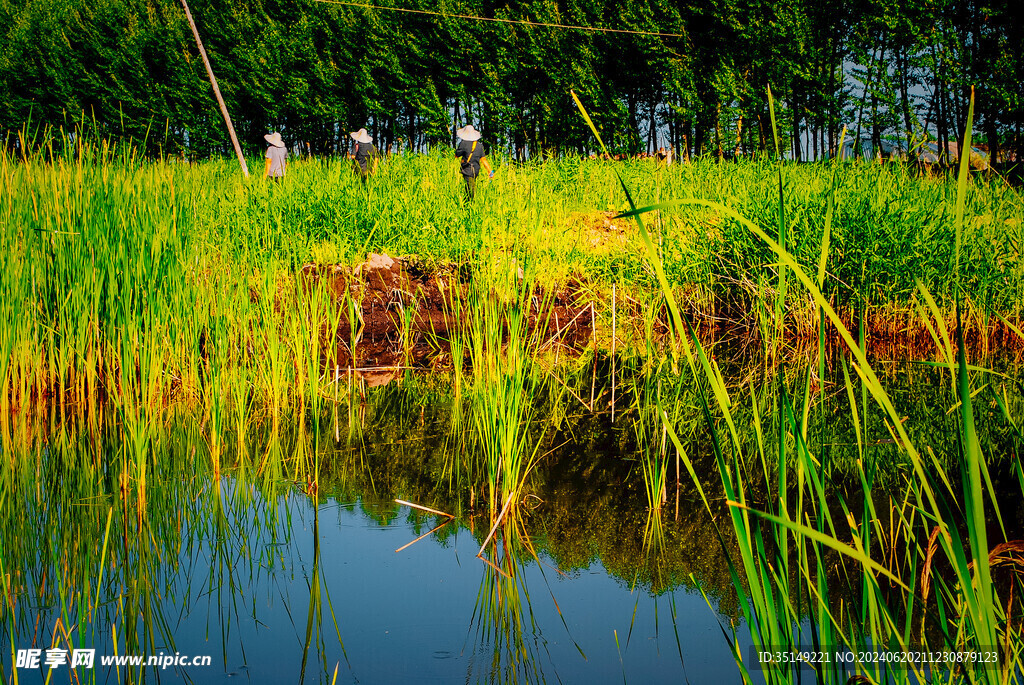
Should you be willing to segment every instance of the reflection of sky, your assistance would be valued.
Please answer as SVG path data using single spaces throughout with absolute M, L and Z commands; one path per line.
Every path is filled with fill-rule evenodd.
M 495 652 L 472 617 L 486 566 L 475 557 L 479 543 L 463 529 L 440 545 L 431 535 L 398 554 L 395 550 L 430 528 L 415 529 L 402 518 L 385 528 L 358 510 L 326 502 L 319 511 L 321 606 L 321 619 L 310 646 L 304 681 L 328 684 L 338 662 L 338 683 L 422 683 L 487 682 Z M 173 650 L 157 642 L 156 651 L 213 655 L 213 667 L 188 669 L 187 676 L 196 683 L 244 682 L 263 683 L 299 682 L 313 575 L 313 510 L 308 500 L 294 496 L 282 501 L 277 513 L 276 534 L 262 525 L 245 532 L 233 520 L 215 553 L 210 538 L 183 543 L 176 572 L 169 571 L 162 610 L 175 643 Z M 714 614 L 699 594 L 675 590 L 684 671 L 673 628 L 670 595 L 653 598 L 642 589 L 631 593 L 620 580 L 609 577 L 599 562 L 567 578 L 533 560 L 524 563 L 523 577 L 538 630 L 527 635 L 528 651 L 537 657 L 536 670 L 550 683 L 623 683 L 678 683 L 739 682 L 738 673 Z M 160 682 L 178 681 L 183 674 L 172 669 L 159 672 Z M 96 682 L 114 682 L 115 675 L 96 668 Z M 37 673 L 18 672 L 22 683 L 42 682 Z M 344 655 L 334 627 L 331 606 L 345 647 Z M 110 653 L 109 645 L 96 644 L 97 654 Z M 530 631 L 529 609 L 524 606 L 523 622 Z M 68 669 L 53 674 L 66 683 Z M 109 626 L 96 631 L 109 637 Z

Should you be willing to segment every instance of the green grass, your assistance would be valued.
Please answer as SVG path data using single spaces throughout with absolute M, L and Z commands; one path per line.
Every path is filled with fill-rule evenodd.
M 789 238 L 783 170 L 778 175 L 777 241 L 754 220 L 716 200 L 703 198 L 674 199 L 637 210 L 625 181 L 619 179 L 631 208 L 621 216 L 634 217 L 645 240 L 652 268 L 660 275 L 664 269 L 644 230 L 643 213 L 707 208 L 748 234 L 777 260 L 779 276 L 774 315 L 775 326 L 783 326 L 787 274 L 791 272 L 831 330 L 840 339 L 844 379 L 861 454 L 869 394 L 906 463 L 904 493 L 880 492 L 874 488 L 875 471 L 858 458 L 857 473 L 861 488 L 848 495 L 829 485 L 823 463 L 810 447 L 808 436 L 824 419 L 812 391 L 813 370 L 794 388 L 781 372 L 773 401 L 778 429 L 774 440 L 755 419 L 756 450 L 741 439 L 736 407 L 720 371 L 690 327 L 685 334 L 677 325 L 676 337 L 689 336 L 695 354 L 687 354 L 690 374 L 699 393 L 738 551 L 731 553 L 720 530 L 719 535 L 754 647 L 760 652 L 913 651 L 999 653 L 998 663 L 973 663 L 930 671 L 928 681 L 1003 683 L 1019 679 L 1024 651 L 1024 636 L 1014 623 L 1013 596 L 1022 588 L 1014 559 L 1012 578 L 1000 586 L 994 583 L 990 567 L 1006 560 L 989 538 L 992 516 L 998 521 L 1002 542 L 1010 546 L 998 503 L 1011 493 L 996 493 L 976 426 L 972 397 L 989 386 L 974 390 L 966 358 L 961 301 L 979 293 L 962 263 L 977 263 L 987 245 L 965 246 L 965 209 L 968 190 L 967 159 L 962 160 L 948 232 L 954 245 L 953 270 L 941 283 L 955 301 L 956 347 L 953 351 L 942 315 L 924 278 L 914 277 L 918 289 L 937 321 L 924 321 L 956 381 L 952 395 L 957 449 L 951 465 L 919 450 L 865 354 L 863 332 L 857 342 L 823 289 L 839 187 L 833 188 L 821 237 L 817 280 L 812 279 Z M 864 661 L 849 667 L 832 662 L 815 667 L 813 677 L 819 683 L 845 683 L 852 674 L 873 682 L 921 682 L 928 669 L 920 664 L 901 669 Z M 676 433 L 677 418 L 662 409 L 660 393 L 657 404 L 665 431 L 670 434 L 709 515 L 714 513 L 704 486 Z M 831 597 L 827 566 L 837 565 L 850 582 L 861 582 L 859 601 L 837 606 Z M 776 663 L 763 667 L 768 683 L 799 682 L 799 668 Z M 753 663 L 730 641 L 743 682 L 752 682 Z M 777 496 L 755 505 L 750 496 L 759 483 Z M 818 392 L 823 382 L 824 336 L 818 335 Z M 859 414 L 848 366 L 856 371 L 863 401 Z M 670 308 L 675 309 L 673 292 L 661 277 L 662 292 Z M 759 417 L 756 394 L 751 392 L 754 418 Z M 1000 404 L 1006 419 L 1014 426 L 1017 419 Z M 887 498 L 888 519 L 877 510 Z M 576 100 L 586 121 L 591 122 L 581 102 Z M 973 101 L 965 141 L 969 141 Z M 774 353 L 777 336 L 767 350 Z
M 669 465 L 682 466 L 712 520 L 754 645 L 958 649 L 1002 645 L 1001 666 L 949 673 L 948 681 L 1006 682 L 1021 667 L 1021 630 L 1009 605 L 1009 588 L 993 581 L 990 554 L 1008 535 L 990 465 L 1016 456 L 1020 442 L 1020 385 L 1012 374 L 990 373 L 967 361 L 966 332 L 1018 327 L 1023 301 L 1020 254 L 1024 205 L 1017 189 L 961 171 L 956 183 L 917 177 L 893 165 L 782 165 L 767 159 L 727 165 L 704 160 L 662 169 L 646 161 L 619 164 L 571 158 L 521 166 L 504 164 L 468 207 L 448 153 L 391 158 L 364 188 L 341 160 L 297 160 L 284 184 L 242 180 L 227 161 L 189 165 L 139 159 L 129 147 L 98 143 L 56 158 L 43 148 L 19 159 L 0 151 L 0 405 L 6 499 L 25 489 L 41 419 L 47 436 L 114 426 L 121 449 L 74 479 L 75 499 L 101 494 L 118 525 L 143 527 L 161 495 L 151 487 L 167 425 L 182 415 L 193 419 L 196 442 L 215 477 L 229 468 L 265 482 L 296 481 L 315 497 L 323 479 L 326 436 L 361 443 L 374 400 L 334 364 L 332 345 L 356 343 L 360 330 L 358 297 L 310 285 L 299 269 L 306 262 L 355 265 L 370 251 L 414 256 L 419 264 L 460 263 L 472 276 L 466 301 L 448 303 L 466 317 L 448 336 L 455 359 L 452 426 L 471 425 L 474 440 L 438 467 L 437 479 L 471 504 L 482 487 L 492 522 L 528 494 L 548 429 L 566 419 L 567 405 L 599 412 L 616 385 L 638 446 L 651 549 L 666 549 L 660 513 L 668 500 Z M 909 421 L 866 348 L 869 335 L 919 331 L 948 375 L 948 388 L 916 401 L 949 410 L 938 434 Z M 598 313 L 598 348 L 555 369 L 546 368 L 544 325 L 529 325 L 557 284 L 578 277 Z M 758 375 L 734 375 L 694 324 L 711 314 L 759 332 Z M 617 284 L 618 367 L 612 381 L 595 379 L 600 356 L 610 348 L 610 287 Z M 911 677 L 864 664 L 857 671 L 877 682 Z M 829 459 L 837 435 L 856 447 L 857 458 Z M 151 643 L 160 617 L 127 628 Z M 512 536 L 526 536 L 526 511 L 504 523 Z M 837 575 L 858 589 L 853 602 L 834 589 Z M 820 682 L 845 682 L 846 674 L 836 667 L 820 674 Z M 791 682 L 792 671 L 774 668 L 768 682 Z M 752 666 L 737 651 L 739 671 L 747 680 Z M 462 349 L 471 360 L 471 377 L 462 378 Z M 424 404 L 395 409 L 423 416 Z M 120 611 L 135 617 L 147 607 L 127 606 Z M 120 582 L 146 584 L 150 578 L 125 576 Z M 155 551 L 139 542 L 140 558 Z
M 920 281 L 950 323 L 959 291 L 968 327 L 984 330 L 1021 319 L 1023 271 L 1018 253 L 1024 227 L 1024 207 L 1018 191 L 995 180 L 965 179 L 963 194 L 943 180 L 917 178 L 898 165 L 776 165 L 766 160 L 724 165 L 704 160 L 662 169 L 646 161 L 615 163 L 571 158 L 521 166 L 504 165 L 471 206 L 463 206 L 454 164 L 445 152 L 391 158 L 364 189 L 343 161 L 299 160 L 280 187 L 257 179 L 244 183 L 229 162 L 181 163 L 142 161 L 129 149 L 98 145 L 52 160 L 44 148 L 25 159 L 0 154 L 4 203 L 0 206 L 0 306 L 7 315 L 0 317 L 0 399 L 7 408 L 26 406 L 49 398 L 79 406 L 98 394 L 144 396 L 147 403 L 199 397 L 211 346 L 229 373 L 243 365 L 258 401 L 279 416 L 294 405 L 316 411 L 317 405 L 288 397 L 316 395 L 308 314 L 296 300 L 298 267 L 307 262 L 356 264 L 370 251 L 415 256 L 424 264 L 455 261 L 478 273 L 510 251 L 529 260 L 542 287 L 582 277 L 603 315 L 613 279 L 632 300 L 646 301 L 663 287 L 673 288 L 680 308 L 693 316 L 710 315 L 760 330 L 765 341 L 818 336 L 817 305 L 803 289 L 778 287 L 787 266 L 735 216 L 778 229 L 792 262 L 816 276 L 820 291 L 848 326 L 863 316 L 872 331 L 895 334 L 922 330 L 916 311 Z M 630 188 L 637 207 L 665 198 L 708 200 L 662 216 L 651 228 L 649 248 L 627 221 L 608 221 L 625 204 L 616 192 L 616 172 Z M 962 205 L 958 253 L 954 248 L 951 215 Z M 956 286 L 948 273 L 956 253 L 962 255 Z M 654 334 L 638 326 L 636 344 L 649 345 Z M 646 322 L 669 320 L 654 309 Z

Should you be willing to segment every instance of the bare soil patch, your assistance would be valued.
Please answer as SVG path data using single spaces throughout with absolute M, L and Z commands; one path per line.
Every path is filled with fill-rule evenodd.
M 353 270 L 341 266 L 308 264 L 301 269 L 304 287 L 311 288 L 325 282 L 337 306 L 344 306 L 346 295 L 359 304 L 360 319 L 352 327 L 346 317 L 341 323 L 331 355 L 336 365 L 342 367 L 392 367 L 398 365 L 437 366 L 450 359 L 449 335 L 471 325 L 465 316 L 471 276 L 467 270 L 456 265 L 444 265 L 428 272 L 414 262 L 382 255 L 371 255 L 367 260 Z M 528 331 L 559 345 L 575 348 L 590 341 L 593 323 L 591 304 L 583 300 L 580 282 L 572 281 L 554 292 L 536 291 L 532 299 L 534 307 L 529 316 Z

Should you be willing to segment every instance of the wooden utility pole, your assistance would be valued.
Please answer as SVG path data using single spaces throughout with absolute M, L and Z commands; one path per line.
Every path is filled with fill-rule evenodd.
M 181 0 L 187 18 L 195 38 L 201 56 L 205 66 L 216 98 L 223 116 L 236 154 L 245 177 L 249 177 L 249 172 L 227 109 L 219 88 L 207 55 L 202 43 L 186 0 Z

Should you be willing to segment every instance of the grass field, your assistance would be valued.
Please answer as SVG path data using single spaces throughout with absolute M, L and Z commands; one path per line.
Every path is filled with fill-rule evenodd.
M 276 461 L 269 446 L 259 467 L 301 483 L 315 497 L 321 476 L 316 441 L 344 408 L 354 426 L 368 391 L 339 370 L 335 348 L 359 346 L 368 315 L 356 268 L 372 252 L 403 256 L 408 269 L 457 275 L 446 281 L 456 294 L 441 300 L 455 321 L 431 364 L 451 372 L 451 430 L 473 435 L 472 457 L 444 467 L 464 499 L 486 503 L 496 536 L 514 540 L 527 532 L 526 511 L 517 513 L 548 429 L 563 420 L 567 407 L 616 414 L 633 426 L 648 506 L 647 545 L 664 545 L 659 522 L 672 467 L 687 481 L 715 524 L 747 627 L 757 648 L 996 650 L 999 663 L 959 665 L 941 675 L 944 682 L 1011 682 L 1021 672 L 1019 525 L 1001 515 L 1003 503 L 1024 498 L 1024 474 L 1019 465 L 1021 386 L 1014 367 L 994 373 L 979 366 L 1021 346 L 1022 274 L 1020 254 L 1024 208 L 1018 189 L 985 177 L 926 178 L 895 164 L 785 165 L 766 160 L 731 164 L 703 161 L 669 167 L 568 158 L 521 166 L 498 163 L 498 175 L 466 206 L 453 159 L 446 153 L 392 157 L 364 187 L 340 160 L 296 160 L 283 184 L 242 180 L 233 164 L 137 160 L 130 149 L 95 146 L 54 154 L 0 155 L 0 365 L 0 413 L 9 474 L 33 468 L 20 448 L 34 411 L 60 426 L 63 418 L 109 416 L 122 435 L 123 449 L 103 462 L 116 476 L 123 516 L 145 521 L 147 483 L 162 427 L 178 409 L 196 418 L 213 475 L 246 464 L 246 442 L 257 428 L 273 439 L 293 426 L 314 435 L 313 447 Z M 869 340 L 910 339 L 943 371 L 942 381 L 919 390 L 943 414 L 941 442 L 905 421 L 876 373 Z M 589 334 L 562 348 L 545 336 L 559 288 L 571 284 L 577 310 L 594 313 Z M 823 459 L 836 424 L 854 437 L 856 452 L 836 477 Z M 928 670 L 863 663 L 857 671 L 871 682 L 914 682 Z M 403 299 L 393 314 L 398 347 L 409 347 L 413 316 Z M 838 575 L 856 589 L 856 601 L 838 606 L 830 586 Z M 769 683 L 792 682 L 794 671 L 784 663 L 765 672 Z M 335 281 L 307 278 L 309 263 L 340 275 Z M 846 682 L 839 666 L 820 671 L 818 682 Z M 752 357 L 759 374 L 722 374 Z M 659 212 L 631 211 L 622 186 L 640 209 L 668 201 Z M 741 675 L 750 681 L 749 656 L 735 653 Z M 716 343 L 730 330 L 741 351 Z M 999 462 L 1005 479 L 993 479 L 988 464 Z
M 706 161 L 660 168 L 649 160 L 621 163 L 567 158 L 524 166 L 500 164 L 495 181 L 483 184 L 475 204 L 465 207 L 454 161 L 445 152 L 389 158 L 364 188 L 341 160 L 295 160 L 284 184 L 242 179 L 234 164 L 218 160 L 195 165 L 137 160 L 130 148 L 81 147 L 55 159 L 43 148 L 29 157 L 0 156 L 3 191 L 0 289 L 3 398 L 17 404 L 77 387 L 79 400 L 122 366 L 134 365 L 138 376 L 154 373 L 145 392 L 197 394 L 200 360 L 216 351 L 247 367 L 281 364 L 286 356 L 294 369 L 252 368 L 268 395 L 310 385 L 294 375 L 317 365 L 302 358 L 301 335 L 315 335 L 320 328 L 295 320 L 299 306 L 281 307 L 281 294 L 295 290 L 300 267 L 305 263 L 357 265 L 371 252 L 413 257 L 425 269 L 455 262 L 476 281 L 497 279 L 526 264 L 536 287 L 578 280 L 604 323 L 610 324 L 611 284 L 616 282 L 625 312 L 666 322 L 656 280 L 633 223 L 613 217 L 626 207 L 614 173 L 620 173 L 639 207 L 667 199 L 700 198 L 718 202 L 778 235 L 795 261 L 814 272 L 824 253 L 822 291 L 843 318 L 857 326 L 862 318 L 875 337 L 926 334 L 916 314 L 919 280 L 949 322 L 959 292 L 968 330 L 985 332 L 984 341 L 1004 328 L 999 317 L 1018 322 L 1024 302 L 1020 253 L 1024 208 L 1019 191 L 996 180 L 974 177 L 967 186 L 959 274 L 952 276 L 954 184 L 944 179 L 919 178 L 898 165 L 785 165 L 778 175 L 771 161 L 728 164 Z M 738 222 L 711 208 L 693 206 L 659 214 L 650 226 L 667 277 L 682 308 L 696 318 L 755 332 L 764 342 L 817 334 L 813 301 L 799 288 L 787 289 L 773 253 Z M 325 326 L 338 326 L 344 303 L 331 306 L 310 297 Z M 636 324 L 641 339 L 658 327 Z

